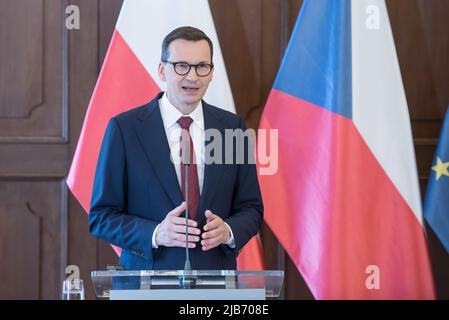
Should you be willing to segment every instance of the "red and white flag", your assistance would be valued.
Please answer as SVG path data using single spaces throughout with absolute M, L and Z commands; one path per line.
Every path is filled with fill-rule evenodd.
M 120 14 L 109 48 L 88 108 L 77 147 L 67 180 L 69 188 L 85 210 L 89 212 L 92 189 L 97 161 L 104 133 L 109 119 L 118 114 L 146 103 L 156 96 L 161 90 L 165 90 L 165 85 L 159 78 L 157 74 L 157 68 L 160 61 L 161 45 L 164 37 L 175 28 L 183 26 L 192 26 L 200 29 L 208 35 L 214 44 L 214 77 L 204 98 L 208 103 L 224 108 L 229 111 L 236 112 L 223 58 L 213 20 L 207 0 L 186 1 L 182 0 L 160 0 L 156 1 L 136 0 L 126 0 L 123 5 Z M 119 255 L 120 249 L 114 248 Z

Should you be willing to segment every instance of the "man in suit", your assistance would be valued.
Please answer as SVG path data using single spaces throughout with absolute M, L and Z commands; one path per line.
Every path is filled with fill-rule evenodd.
M 184 270 L 186 238 L 186 221 L 183 214 L 186 209 L 185 196 L 185 169 L 188 173 L 188 196 L 190 217 L 188 221 L 188 244 L 192 269 L 236 269 L 236 257 L 245 244 L 260 230 L 263 214 L 263 206 L 257 177 L 255 164 L 249 160 L 251 154 L 246 154 L 244 163 L 210 163 L 202 158 L 208 142 L 203 135 L 207 130 L 214 129 L 224 136 L 225 129 L 245 129 L 244 123 L 238 116 L 210 105 L 202 100 L 213 75 L 213 48 L 211 40 L 200 30 L 192 27 L 182 27 L 172 31 L 163 41 L 161 60 L 158 69 L 159 77 L 168 84 L 165 92 L 161 92 L 149 103 L 118 115 L 110 120 L 105 133 L 97 165 L 89 216 L 90 232 L 95 236 L 122 248 L 120 263 L 128 270 L 150 269 L 161 270 Z M 184 153 L 189 144 L 191 165 L 186 168 L 183 164 Z

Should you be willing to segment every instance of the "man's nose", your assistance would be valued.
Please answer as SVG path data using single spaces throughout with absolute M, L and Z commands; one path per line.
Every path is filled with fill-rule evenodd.
M 192 81 L 196 81 L 198 78 L 198 76 L 196 72 L 196 68 L 192 66 L 189 72 L 186 77 L 187 80 Z

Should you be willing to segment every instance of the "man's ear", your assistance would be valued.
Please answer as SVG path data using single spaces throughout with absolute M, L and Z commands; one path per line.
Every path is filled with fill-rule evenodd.
M 158 75 L 161 81 L 166 82 L 165 71 L 165 66 L 161 61 L 158 66 Z

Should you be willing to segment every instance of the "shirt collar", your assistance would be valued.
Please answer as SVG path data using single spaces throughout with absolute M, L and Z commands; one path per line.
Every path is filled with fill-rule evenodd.
M 161 98 L 160 97 L 159 104 L 165 128 L 167 129 L 173 126 L 177 122 L 180 117 L 185 116 L 174 106 L 170 102 L 167 97 L 165 92 Z M 204 130 L 204 122 L 202 101 L 200 101 L 198 105 L 188 116 L 192 118 L 194 124 L 200 128 Z

